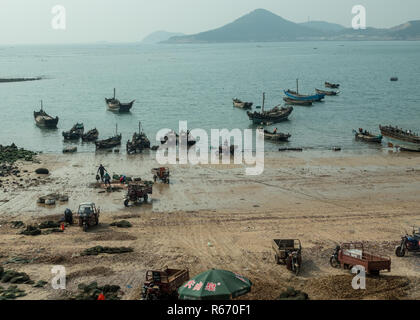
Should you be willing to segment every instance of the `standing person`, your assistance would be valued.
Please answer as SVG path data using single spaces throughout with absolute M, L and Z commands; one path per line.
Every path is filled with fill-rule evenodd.
M 99 172 L 101 179 L 102 182 L 104 182 L 104 175 L 106 171 L 107 173 L 107 171 L 101 163 L 98 169 L 97 173 Z
M 111 185 L 111 178 L 108 172 L 106 172 L 104 176 L 105 186 L 108 184 L 110 187 Z

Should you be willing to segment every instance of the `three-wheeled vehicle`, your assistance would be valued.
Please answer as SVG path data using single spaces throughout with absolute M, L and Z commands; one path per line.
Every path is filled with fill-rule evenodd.
M 360 266 L 364 267 L 366 273 L 373 275 L 379 275 L 380 271 L 384 270 L 391 271 L 391 258 L 379 255 L 366 252 L 364 248 L 363 243 L 345 243 L 340 246 L 336 247 L 330 259 L 330 263 L 332 267 L 337 268 L 341 267 L 342 268 L 352 270 L 353 266 Z
M 95 203 L 91 202 L 87 202 L 85 203 L 81 203 L 79 206 L 77 216 L 79 226 L 83 228 L 83 231 L 87 231 L 89 227 L 94 225 L 98 225 L 99 221 L 100 208 L 96 208 Z
M 272 248 L 275 253 L 274 258 L 275 256 L 275 262 L 278 264 L 282 263 L 286 265 L 288 270 L 294 272 L 297 276 L 301 269 L 302 262 L 301 253 L 302 249 L 300 239 L 274 239 L 272 242 Z
M 124 206 L 128 207 L 130 202 L 139 203 L 141 198 L 142 200 L 143 198 L 143 203 L 147 203 L 148 199 L 148 194 L 152 194 L 153 185 L 151 183 L 143 182 L 133 182 L 128 184 L 128 189 L 127 193 L 126 198 L 124 201 Z
M 146 300 L 156 300 L 173 299 L 177 299 L 178 295 L 177 290 L 181 285 L 189 280 L 189 270 L 187 269 L 182 270 L 176 269 L 171 269 L 167 268 L 163 271 L 156 271 L 150 270 L 146 272 L 146 278 L 143 287 L 142 297 Z
M 413 231 L 412 235 L 408 235 L 406 231 L 406 235 L 402 237 L 400 245 L 396 247 L 395 252 L 396 256 L 399 257 L 404 257 L 407 251 L 408 252 L 413 252 L 417 253 L 420 252 L 420 228 L 417 234 L 413 226 Z
M 154 168 L 150 171 L 153 175 L 154 182 L 158 181 L 156 180 L 158 179 L 164 183 L 170 184 L 169 183 L 169 179 L 170 173 L 169 168 L 165 167 L 162 167 L 158 168 Z

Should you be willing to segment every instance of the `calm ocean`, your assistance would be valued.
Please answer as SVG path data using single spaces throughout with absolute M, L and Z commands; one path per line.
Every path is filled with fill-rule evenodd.
M 142 45 L 136 44 L 118 45 L 28 46 L 0 47 L 0 78 L 15 77 L 46 76 L 45 80 L 29 82 L 0 84 L 1 108 L 0 145 L 12 143 L 37 151 L 57 153 L 62 151 L 64 144 L 61 132 L 69 129 L 77 122 L 83 122 L 86 131 L 95 127 L 99 130 L 101 139 L 113 135 L 116 123 L 125 143 L 137 129 L 139 120 L 152 141 L 160 128 L 178 129 L 178 120 L 187 120 L 189 128 L 218 129 L 253 128 L 244 110 L 233 108 L 231 98 L 235 97 L 261 105 L 262 91 L 266 91 L 266 109 L 282 103 L 283 89 L 294 88 L 298 77 L 300 93 L 313 93 L 316 87 L 322 89 L 325 80 L 341 84 L 339 97 L 326 97 L 325 102 L 316 104 L 312 107 L 295 107 L 289 121 L 273 125 L 280 131 L 292 134 L 290 142 L 282 145 L 289 147 L 310 147 L 324 149 L 336 146 L 351 150 L 379 148 L 354 141 L 351 129 L 362 127 L 379 133 L 378 124 L 392 124 L 420 132 L 420 42 L 295 42 L 291 43 L 267 43 L 188 45 Z M 46 112 L 60 118 L 58 131 L 41 130 L 34 124 L 33 111 L 39 109 L 41 98 Z M 136 99 L 131 114 L 114 114 L 106 109 L 104 98 L 112 96 L 114 86 L 117 90 L 117 97 L 124 102 Z M 79 145 L 79 152 L 95 151 L 94 144 Z M 266 141 L 266 150 L 275 150 L 279 146 Z M 390 76 L 399 76 L 399 82 L 390 82 Z

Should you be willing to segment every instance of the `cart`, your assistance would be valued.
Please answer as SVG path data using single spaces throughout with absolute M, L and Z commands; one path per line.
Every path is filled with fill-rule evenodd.
M 379 275 L 380 271 L 384 270 L 391 271 L 391 259 L 388 257 L 378 255 L 366 252 L 362 243 L 346 243 L 336 247 L 330 259 L 330 263 L 332 267 L 337 268 L 351 269 L 355 266 L 361 266 L 365 268 L 366 273 L 373 275 Z
M 100 209 L 96 207 L 94 203 L 90 202 L 85 202 L 87 203 L 81 203 L 79 206 L 78 212 L 77 213 L 78 225 L 83 228 L 83 231 L 87 232 L 88 228 L 91 226 L 98 225 L 99 223 L 99 219 Z
M 284 264 L 288 267 L 286 268 L 298 275 L 300 271 L 302 263 L 301 253 L 302 249 L 300 239 L 274 239 L 272 242 L 272 248 L 275 253 L 274 257 L 277 264 Z
M 124 201 L 124 205 L 127 207 L 129 206 L 130 202 L 137 203 L 139 203 L 141 199 L 143 199 L 143 203 L 147 203 L 148 199 L 148 195 L 153 193 L 152 192 L 153 187 L 151 183 L 136 182 L 132 183 L 128 183 L 128 189 L 126 197 Z
M 142 297 L 146 300 L 156 300 L 173 299 L 177 299 L 178 295 L 177 290 L 181 285 L 189 280 L 189 270 L 187 269 L 182 270 L 176 269 L 171 269 L 167 268 L 162 271 L 156 271 L 150 270 L 146 272 L 146 278 L 143 287 Z
M 153 168 L 151 171 L 154 176 L 153 177 L 155 183 L 157 180 L 158 179 L 164 183 L 170 184 L 169 183 L 169 179 L 170 173 L 169 168 L 165 167 L 162 167 L 158 168 Z

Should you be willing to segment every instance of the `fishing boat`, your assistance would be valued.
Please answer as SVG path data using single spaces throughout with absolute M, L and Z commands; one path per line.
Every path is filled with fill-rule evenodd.
M 244 102 L 239 99 L 235 98 L 233 100 L 233 106 L 238 108 L 247 109 L 251 109 L 253 104 L 252 102 Z
M 391 77 L 390 80 L 391 82 L 395 82 L 398 81 L 398 77 Z
M 150 149 L 150 145 L 151 145 L 150 141 L 146 135 L 143 131 L 141 127 L 141 123 L 139 121 L 139 133 L 135 132 L 133 135 L 132 140 L 127 141 L 126 148 L 128 154 L 137 153 L 137 152 L 141 153 L 143 149 Z
M 114 94 L 113 98 L 105 98 L 105 100 L 109 110 L 122 113 L 123 112 L 129 112 L 131 109 L 135 101 L 135 100 L 132 101 L 128 103 L 122 103 L 117 99 L 116 98 L 116 91 L 114 87 Z
M 76 123 L 69 131 L 65 132 L 62 133 L 63 136 L 65 140 L 77 140 L 81 138 L 84 132 L 84 127 L 83 123 Z
M 82 135 L 82 141 L 88 142 L 92 141 L 96 141 L 97 140 L 99 135 L 99 131 L 95 128 L 95 129 L 90 130 L 85 134 Z
M 116 132 L 115 136 L 109 138 L 104 140 L 95 141 L 96 149 L 106 149 L 113 148 L 119 145 L 121 145 L 122 135 L 117 133 L 118 129 L 116 125 Z
M 375 135 L 363 130 L 359 129 L 359 131 L 353 130 L 353 132 L 355 135 L 355 139 L 358 140 L 373 143 L 381 143 L 383 138 L 383 136 L 381 135 Z
M 271 132 L 267 130 L 264 130 L 264 138 L 268 140 L 276 141 L 280 142 L 279 141 L 285 142 L 288 141 L 291 136 L 289 133 L 285 134 L 286 133 L 276 132 Z M 263 129 L 262 127 L 258 129 Z
M 283 98 L 283 99 L 287 105 L 291 105 L 306 106 L 312 106 L 312 101 L 302 101 L 296 100 L 286 97 Z
M 318 94 L 322 94 L 328 96 L 334 96 L 338 95 L 339 91 L 328 91 L 317 89 L 315 89 L 316 93 Z
M 381 134 L 385 137 L 392 141 L 396 141 L 398 143 L 404 142 L 407 145 L 412 144 L 416 149 L 420 144 L 420 137 L 416 134 L 412 132 L 410 131 L 412 130 L 404 130 L 400 128 L 396 127 L 388 126 L 381 126 L 380 124 L 379 129 L 381 130 Z
M 190 147 L 196 144 L 196 139 L 191 135 L 189 130 L 186 131 L 188 132 L 181 131 L 180 135 L 176 133 L 174 130 L 171 130 L 163 137 L 160 139 L 162 145 L 168 142 L 169 141 L 173 141 L 174 138 L 175 140 L 175 144 L 178 145 L 179 143 L 180 136 L 183 142 L 185 138 L 187 141 L 187 146 Z
M 265 99 L 265 93 L 263 93 L 263 101 L 262 108 L 261 112 L 254 111 L 254 112 L 247 111 L 248 118 L 256 124 L 261 124 L 274 123 L 287 120 L 293 110 L 293 107 L 281 107 L 279 105 L 268 111 L 264 111 Z
M 57 126 L 59 119 L 58 117 L 54 118 L 47 114 L 43 109 L 43 103 L 41 99 L 41 108 L 39 112 L 34 111 L 34 118 L 37 126 L 44 128 L 57 128 Z
M 325 82 L 325 87 L 327 88 L 338 89 L 340 86 L 340 84 L 335 84 L 327 82 Z
M 318 102 L 324 99 L 325 95 L 324 94 L 306 95 L 299 94 L 298 92 L 290 90 L 285 90 L 284 93 L 285 93 L 287 97 L 291 98 L 292 100 L 299 101 L 303 101 Z

